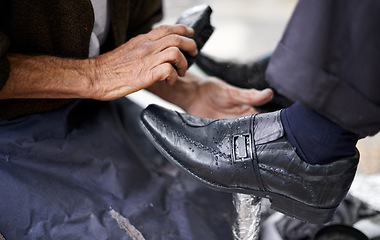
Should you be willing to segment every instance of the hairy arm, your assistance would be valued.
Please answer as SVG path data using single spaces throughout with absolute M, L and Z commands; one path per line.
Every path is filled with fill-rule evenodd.
M 181 51 L 185 51 L 194 57 L 197 53 L 195 41 L 187 37 L 193 35 L 193 30 L 181 25 L 174 26 L 161 26 L 147 33 L 138 36 L 112 51 L 94 58 L 85 60 L 62 58 L 50 56 L 30 56 L 18 54 L 8 54 L 7 57 L 10 63 L 10 71 L 8 79 L 0 93 L 0 99 L 21 98 L 90 98 L 100 100 L 113 100 L 149 86 L 155 82 L 166 80 L 173 84 L 179 76 L 184 76 L 187 68 L 187 62 Z
M 25 98 L 87 98 L 91 97 L 92 81 L 94 77 L 94 61 L 89 59 L 83 60 L 68 59 L 49 56 L 30 56 L 18 54 L 8 54 L 7 57 L 10 63 L 11 68 L 8 80 L 0 92 L 0 99 Z

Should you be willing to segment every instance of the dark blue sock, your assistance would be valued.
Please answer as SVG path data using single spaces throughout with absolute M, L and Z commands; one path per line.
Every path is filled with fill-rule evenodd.
M 286 138 L 292 145 L 301 159 L 310 164 L 325 164 L 347 157 L 355 156 L 356 151 L 355 147 L 359 137 L 358 135 L 348 131 L 311 109 L 299 103 L 295 103 L 289 108 L 282 110 L 281 114 L 281 118 L 284 128 Z

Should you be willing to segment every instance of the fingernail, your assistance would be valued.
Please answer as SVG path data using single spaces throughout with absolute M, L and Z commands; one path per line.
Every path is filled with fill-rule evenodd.
M 262 89 L 262 93 L 265 95 L 271 95 L 272 94 L 272 90 L 268 88 L 263 90 Z

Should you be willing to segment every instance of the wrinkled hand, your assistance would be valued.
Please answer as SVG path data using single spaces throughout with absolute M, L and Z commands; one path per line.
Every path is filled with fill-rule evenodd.
M 256 113 L 258 111 L 252 106 L 260 106 L 270 101 L 273 96 L 272 90 L 268 89 L 261 91 L 254 89 L 243 89 L 232 86 L 217 78 L 212 77 L 208 77 L 199 82 L 196 95 L 185 110 L 192 115 L 208 118 L 235 118 Z
M 184 76 L 187 69 L 187 62 L 181 50 L 187 52 L 192 56 L 196 56 L 197 51 L 195 42 L 189 38 L 195 31 L 182 25 L 176 25 L 174 26 L 161 26 L 145 34 L 140 35 L 128 41 L 128 42 L 112 51 L 94 58 L 95 63 L 93 80 L 91 89 L 93 93 L 92 98 L 100 100 L 110 100 L 118 98 L 147 87 L 155 82 L 166 80 L 169 84 L 173 84 L 179 76 Z

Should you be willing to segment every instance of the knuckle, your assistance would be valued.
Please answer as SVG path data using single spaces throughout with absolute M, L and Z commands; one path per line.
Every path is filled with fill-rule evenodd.
M 187 27 L 185 25 L 179 24 L 177 25 L 176 25 L 181 32 L 186 32 L 187 31 Z
M 168 35 L 162 40 L 166 43 L 163 43 L 169 47 L 173 47 L 173 46 L 177 47 L 181 46 L 183 40 L 180 37 L 180 36 L 173 34 L 169 34 L 171 35 Z
M 173 68 L 171 64 L 167 63 L 166 63 L 162 65 L 162 71 L 166 74 L 164 75 L 169 75 L 173 70 Z
M 194 39 L 189 39 L 191 40 L 191 44 L 194 45 L 191 47 L 196 48 L 197 48 L 197 45 Z
M 182 54 L 180 50 L 176 47 L 172 47 L 168 49 L 169 51 L 169 57 L 173 59 L 177 59 L 182 57 Z
M 177 76 L 177 74 L 172 65 L 168 63 L 165 63 L 160 66 L 160 71 L 159 76 L 160 74 L 160 80 L 171 79 L 172 79 Z
M 171 35 L 170 38 L 171 43 L 175 46 L 179 46 L 181 45 L 183 41 L 181 37 L 177 35 Z
M 173 68 L 170 63 L 164 63 L 162 64 L 156 68 L 156 70 L 153 75 L 153 81 L 161 80 L 165 80 L 171 73 Z
M 175 80 L 177 77 L 178 76 L 176 71 L 172 68 L 172 70 L 170 71 L 168 76 L 167 79 Z
M 157 30 L 162 31 L 160 32 L 166 33 L 166 34 L 171 32 L 170 29 L 171 28 L 167 25 L 162 25 L 158 27 Z
M 146 47 L 142 46 L 139 46 L 135 48 L 134 51 L 135 55 L 139 57 L 142 57 L 148 55 L 147 52 L 148 52 Z

